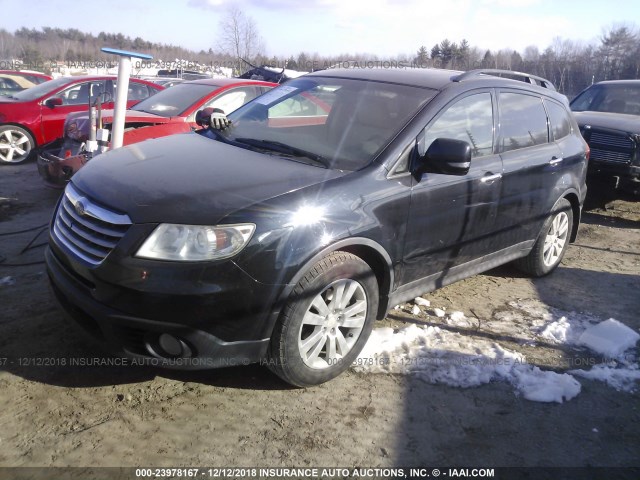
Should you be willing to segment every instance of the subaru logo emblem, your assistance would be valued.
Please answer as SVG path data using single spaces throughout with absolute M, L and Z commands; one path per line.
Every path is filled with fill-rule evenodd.
M 86 211 L 86 207 L 83 201 L 85 199 L 79 199 L 74 205 L 76 213 L 80 216 L 84 216 Z

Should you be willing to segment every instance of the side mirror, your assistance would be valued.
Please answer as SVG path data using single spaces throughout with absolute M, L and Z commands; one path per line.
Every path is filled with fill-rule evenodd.
M 471 160 L 471 148 L 470 144 L 464 141 L 446 138 L 438 138 L 432 142 L 425 155 L 417 159 L 417 164 L 413 171 L 420 175 L 427 172 L 462 176 L 467 174 L 470 168 Z
M 63 105 L 63 99 L 59 97 L 54 97 L 50 98 L 45 101 L 45 105 L 49 108 L 54 108 L 54 107 Z

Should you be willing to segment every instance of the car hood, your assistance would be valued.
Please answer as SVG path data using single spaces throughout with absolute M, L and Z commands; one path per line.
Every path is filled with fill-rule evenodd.
M 244 149 L 206 138 L 196 133 L 189 133 L 142 142 L 105 153 L 88 162 L 72 179 L 73 184 L 87 196 L 109 208 L 127 214 L 134 223 L 157 223 L 216 224 L 229 214 L 275 197 L 343 175 L 345 172 L 330 170 Z
M 588 125 L 592 127 L 598 127 L 619 130 L 632 133 L 640 133 L 640 116 L 616 113 L 586 111 L 584 112 L 573 112 L 576 119 L 580 126 L 584 126 Z

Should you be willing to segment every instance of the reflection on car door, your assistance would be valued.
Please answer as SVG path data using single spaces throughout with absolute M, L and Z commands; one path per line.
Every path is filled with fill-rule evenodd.
M 451 138 L 468 142 L 472 148 L 472 159 L 469 174 L 462 176 L 428 173 L 414 180 L 404 249 L 402 283 L 407 284 L 435 274 L 440 274 L 434 279 L 436 287 L 448 282 L 447 276 L 451 268 L 483 256 L 493 250 L 493 236 L 496 226 L 496 217 L 501 185 L 502 166 L 500 156 L 494 153 L 494 101 L 490 90 L 465 96 L 454 101 L 432 124 L 427 126 L 417 141 L 417 154 L 422 155 L 436 138 Z
M 557 145 L 549 142 L 548 121 L 541 97 L 521 92 L 501 90 L 498 97 L 500 124 L 499 145 L 504 168 L 503 189 L 499 213 L 501 235 L 499 239 L 502 246 L 514 245 L 530 240 L 535 239 L 550 208 L 549 203 L 552 199 L 558 163 L 562 161 L 562 155 Z

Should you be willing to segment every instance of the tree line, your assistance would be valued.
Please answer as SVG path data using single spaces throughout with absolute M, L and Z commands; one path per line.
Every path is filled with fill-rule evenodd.
M 219 24 L 223 40 L 218 49 L 195 51 L 172 45 L 149 42 L 139 37 L 133 38 L 120 34 L 101 32 L 95 35 L 78 30 L 46 27 L 39 29 L 21 28 L 12 33 L 0 28 L 0 61 L 20 60 L 27 65 L 43 65 L 46 70 L 50 60 L 67 62 L 109 60 L 113 58 L 101 52 L 100 48 L 105 46 L 148 53 L 158 60 L 169 61 L 180 59 L 193 64 L 231 66 L 237 75 L 250 67 L 243 59 L 256 65 L 264 64 L 304 71 L 315 70 L 350 61 L 358 63 L 390 61 L 396 64 L 407 64 L 412 66 L 466 70 L 477 68 L 494 68 L 526 72 L 547 78 L 553 82 L 558 90 L 571 97 L 592 83 L 603 80 L 640 78 L 640 34 L 636 26 L 622 25 L 614 26 L 603 32 L 596 43 L 583 43 L 558 37 L 541 52 L 537 46 L 528 46 L 521 52 L 509 49 L 483 50 L 470 44 L 465 38 L 457 42 L 445 39 L 430 47 L 420 46 L 414 55 L 398 55 L 392 58 L 382 58 L 373 54 L 349 53 L 338 55 L 323 55 L 316 53 L 303 52 L 287 57 L 265 56 L 265 43 L 260 36 L 256 22 L 236 7 L 231 7 Z

